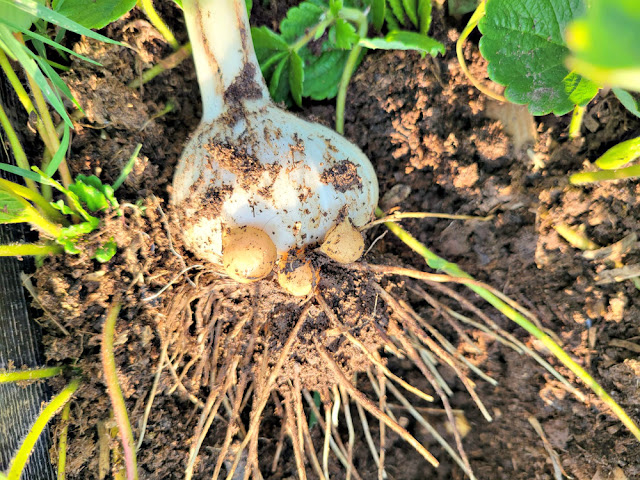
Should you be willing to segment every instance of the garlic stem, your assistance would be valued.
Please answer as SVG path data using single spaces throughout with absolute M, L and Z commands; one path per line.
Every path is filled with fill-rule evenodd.
M 226 109 L 234 103 L 254 101 L 258 103 L 269 103 L 269 93 L 262 77 L 253 46 L 246 7 L 244 0 L 183 0 L 183 7 L 190 39 L 192 43 L 195 65 L 202 98 L 202 122 L 210 122 L 225 113 Z

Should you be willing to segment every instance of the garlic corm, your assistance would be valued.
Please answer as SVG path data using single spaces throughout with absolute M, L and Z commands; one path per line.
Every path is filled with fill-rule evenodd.
M 203 105 L 203 115 L 199 126 L 188 143 L 179 161 L 173 183 L 172 202 L 181 212 L 185 245 L 198 257 L 219 264 L 229 264 L 223 259 L 225 239 L 241 226 L 262 230 L 272 241 L 279 257 L 289 251 L 320 243 L 337 224 L 347 219 L 357 228 L 370 221 L 378 200 L 378 182 L 371 163 L 358 147 L 328 128 L 303 120 L 273 104 L 263 79 L 253 48 L 244 0 L 184 0 L 183 7 L 193 51 Z

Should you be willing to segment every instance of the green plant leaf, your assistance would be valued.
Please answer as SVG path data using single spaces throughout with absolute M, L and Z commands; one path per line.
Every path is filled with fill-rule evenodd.
M 289 83 L 292 96 L 296 104 L 301 107 L 302 105 L 302 98 L 304 75 L 304 64 L 302 58 L 297 53 L 292 51 L 290 55 Z
M 269 91 L 271 96 L 275 102 L 283 102 L 287 100 L 290 91 L 288 77 L 289 58 L 288 56 L 281 59 L 276 66 L 273 74 L 269 83 Z M 287 80 L 283 81 L 281 80 L 285 77 Z
M 612 88 L 613 92 L 618 99 L 629 112 L 638 117 L 640 117 L 640 101 L 629 92 L 623 89 L 617 88 Z
M 533 115 L 543 115 L 551 112 L 561 115 L 571 111 L 575 105 L 585 106 L 599 90 L 596 84 L 567 69 L 563 63 L 569 51 L 564 41 L 564 30 L 571 20 L 583 14 L 586 8 L 584 0 L 492 0 L 486 3 L 486 14 L 480 21 L 478 27 L 483 35 L 480 41 L 480 52 L 489 63 L 488 72 L 492 80 L 506 87 L 505 96 L 509 101 L 518 104 L 526 104 Z
M 307 30 L 319 22 L 321 17 L 325 14 L 326 10 L 320 6 L 308 1 L 306 1 L 295 7 L 288 10 L 286 18 L 281 21 L 280 28 L 281 35 L 287 43 L 293 43 L 305 34 Z
M 74 213 L 73 210 L 66 205 L 63 200 L 60 199 L 55 202 L 50 202 L 51 206 L 62 213 L 66 215 L 71 215 Z
M 640 136 L 632 139 L 619 143 L 608 150 L 595 162 L 598 167 L 605 170 L 612 170 L 617 169 L 634 160 L 640 156 Z
M 0 4 L 13 4 L 19 9 L 46 21 L 52 23 L 61 27 L 79 34 L 87 36 L 106 43 L 121 44 L 120 42 L 116 41 L 92 31 L 62 14 L 47 8 L 39 4 L 33 0 L 0 0 Z M 84 5 L 85 9 L 90 10 L 87 6 L 85 1 Z
M 333 98 L 337 95 L 338 85 L 343 72 L 345 63 L 349 52 L 341 50 L 330 50 L 317 57 L 313 55 L 302 56 L 305 62 L 305 72 L 303 88 L 303 96 L 311 98 L 315 100 L 323 100 Z
M 371 0 L 371 21 L 374 29 L 378 32 L 382 29 L 386 13 L 386 0 Z
M 62 140 L 58 149 L 53 157 L 49 163 L 44 170 L 45 174 L 49 176 L 53 176 L 60 164 L 65 158 L 66 153 L 69 146 L 70 135 L 70 131 L 69 127 L 65 123 L 64 130 Z
M 418 6 L 419 28 L 419 32 L 425 35 L 428 34 L 431 25 L 432 15 L 432 0 L 418 0 Z
M 417 4 L 417 0 L 402 0 L 402 4 L 405 12 L 407 16 L 413 25 L 417 28 L 419 23 L 418 18 Z
M 419 33 L 406 31 L 392 31 L 384 38 L 368 38 L 360 40 L 360 45 L 372 49 L 399 50 L 417 50 L 424 54 L 429 54 L 434 57 L 439 53 L 444 54 L 445 50 L 444 45 L 436 40 Z
M 569 25 L 567 32 L 567 43 L 573 54 L 568 60 L 568 64 L 577 71 L 598 83 L 625 88 L 631 90 L 640 91 L 640 3 L 636 0 L 590 0 L 589 8 L 584 17 L 576 20 Z
M 117 250 L 117 245 L 114 239 L 112 238 L 101 247 L 97 249 L 92 258 L 96 259 L 99 263 L 105 263 L 109 261 L 116 254 Z
M 393 16 L 399 25 L 406 26 L 406 21 L 404 8 L 402 4 L 402 0 L 387 0 L 390 7 L 390 9 L 393 14 Z
M 75 182 L 69 186 L 69 190 L 75 194 L 79 200 L 85 204 L 90 211 L 95 212 L 106 209 L 112 206 L 117 208 L 118 204 L 114 195 L 114 191 L 111 186 L 102 184 L 101 180 L 97 177 L 93 175 L 89 176 L 82 175 L 78 175 Z
M 353 25 L 342 18 L 337 18 L 334 26 L 330 31 L 334 33 L 329 37 L 334 36 L 335 38 L 331 39 L 339 49 L 350 50 L 357 41 L 358 43 L 359 37 Z
M 43 181 L 42 177 L 38 173 L 28 170 L 23 169 L 14 165 L 4 163 L 0 163 L 0 169 L 9 172 L 27 179 L 33 180 L 42 183 L 49 184 L 47 181 Z
M 92 232 L 99 224 L 96 218 L 96 222 L 91 222 L 87 221 L 72 225 L 61 229 L 61 234 L 58 239 L 63 243 L 71 239 L 75 239 L 81 236 Z
M 32 206 L 24 199 L 12 193 L 0 188 L 0 224 L 17 223 L 25 223 L 30 222 Z
M 53 5 L 53 9 L 57 12 L 75 22 L 89 29 L 98 29 L 102 28 L 123 16 L 135 6 L 137 0 L 94 0 L 88 5 L 86 0 L 54 0 Z
M 289 50 L 289 45 L 287 43 L 281 36 L 264 26 L 260 27 L 253 27 L 251 31 L 254 47 L 256 51 L 264 49 L 266 50 L 285 51 Z
M 37 20 L 37 16 L 19 9 L 13 3 L 0 3 L 0 22 L 14 26 L 19 30 L 23 29 L 28 30 L 31 26 L 33 22 Z M 45 4 L 45 0 L 35 0 L 41 5 Z

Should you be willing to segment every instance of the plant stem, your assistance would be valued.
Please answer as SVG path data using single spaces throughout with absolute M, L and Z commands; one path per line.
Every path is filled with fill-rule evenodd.
M 10 122 L 8 117 L 1 103 L 0 104 L 0 122 L 8 138 L 17 166 L 26 170 L 30 170 L 30 166 L 23 148 L 13 127 Z M 25 182 L 28 188 L 37 193 L 39 193 L 38 187 L 34 181 L 29 179 L 25 179 Z
M 0 257 L 5 257 L 10 256 L 14 257 L 29 256 L 53 255 L 62 253 L 64 250 L 62 246 L 55 244 L 10 244 L 6 245 L 0 245 Z
M 463 72 L 475 87 L 484 94 L 496 100 L 503 102 L 507 102 L 507 99 L 503 96 L 492 91 L 485 86 L 471 74 L 467 67 L 462 48 L 467 38 L 478 24 L 479 20 L 485 15 L 486 0 L 482 0 L 474 12 L 467 25 L 460 35 L 456 43 L 456 52 L 458 61 Z
M 37 441 L 41 433 L 48 423 L 58 410 L 64 406 L 79 387 L 80 383 L 80 379 L 73 379 L 70 383 L 63 391 L 51 400 L 38 417 L 23 442 L 15 456 L 11 462 L 9 471 L 7 476 L 7 480 L 20 480 L 22 472 Z
M 583 107 L 576 105 L 573 111 L 569 127 L 569 138 L 574 139 L 579 138 L 582 132 L 580 132 L 585 112 L 586 112 L 586 107 Z
M 48 367 L 44 368 L 7 372 L 0 372 L 0 384 L 24 381 L 29 381 L 48 378 L 59 375 L 63 371 L 63 367 Z
M 166 71 L 174 68 L 190 56 L 192 52 L 191 43 L 188 42 L 178 49 L 172 54 L 165 58 L 160 60 L 156 65 L 143 72 L 141 76 L 130 82 L 127 86 L 130 88 L 136 89 L 148 82 L 160 74 Z
M 625 168 L 614 170 L 601 170 L 593 172 L 581 172 L 570 175 L 569 182 L 574 185 L 578 185 L 598 182 L 640 177 L 640 164 L 636 164 Z
M 325 29 L 332 24 L 335 20 L 334 18 L 327 16 L 325 18 L 309 30 L 292 45 L 291 44 L 291 49 L 296 53 L 302 48 L 315 38 L 318 32 Z
M 347 89 L 356 66 L 363 47 L 358 44 L 353 47 L 348 56 L 345 65 L 340 81 L 336 101 L 336 131 L 341 134 L 344 134 L 344 114 L 346 101 Z M 362 38 L 366 37 L 368 26 L 367 17 L 361 12 L 355 9 L 343 8 L 340 12 L 341 17 L 348 21 L 354 22 L 358 27 L 358 35 Z
M 138 5 L 144 12 L 152 24 L 170 45 L 174 50 L 178 50 L 179 44 L 175 37 L 169 28 L 159 15 L 155 9 L 152 0 L 138 0 Z
M 68 432 L 71 402 L 67 402 L 62 412 L 61 416 L 62 430 L 59 437 L 58 451 L 57 480 L 65 480 L 66 476 L 66 464 L 67 450 Z
M 115 301 L 107 314 L 103 328 L 101 354 L 102 358 L 103 372 L 107 389 L 112 405 L 115 419 L 118 426 L 120 439 L 122 444 L 127 477 L 128 480 L 138 480 L 137 463 L 133 435 L 127 412 L 126 406 L 118 380 L 117 371 L 113 350 L 116 321 L 122 305 L 119 301 Z
M 251 94 L 242 96 L 237 102 L 242 102 L 243 106 L 263 106 L 271 100 L 254 51 L 246 8 L 245 0 L 183 0 L 183 9 L 193 52 L 202 101 L 203 112 L 201 122 L 211 122 L 235 105 L 225 93 L 238 79 L 250 86 Z
M 47 105 L 41 90 L 33 78 L 25 71 L 25 74 L 35 101 L 36 108 L 43 123 L 45 136 L 41 133 L 42 139 L 51 155 L 55 154 L 60 146 L 60 142 Z M 73 182 L 65 159 L 63 159 L 58 168 L 63 184 L 66 188 Z M 21 34 L 17 33 L 16 36 L 20 42 L 25 44 Z M 43 164 L 42 168 L 46 167 Z
M 18 78 L 7 57 L 3 50 L 0 48 L 0 66 L 4 72 L 18 97 L 28 114 L 35 111 L 35 108 L 29 96 L 24 87 Z
M 635 437 L 640 441 L 640 429 L 636 424 L 608 393 L 597 383 L 589 373 L 566 353 L 555 341 L 526 318 L 485 288 L 472 284 L 465 285 L 480 296 L 508 318 L 523 328 L 537 339 L 563 364 L 568 368 L 590 388 L 613 412 Z M 423 257 L 431 268 L 443 271 L 449 275 L 457 277 L 473 278 L 455 264 L 447 261 L 434 253 L 397 224 L 390 222 L 386 224 L 387 228 L 412 249 Z M 382 216 L 383 212 L 378 208 L 375 215 Z

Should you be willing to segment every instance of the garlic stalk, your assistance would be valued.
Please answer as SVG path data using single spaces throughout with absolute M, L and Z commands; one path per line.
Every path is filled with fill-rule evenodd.
M 368 159 L 356 146 L 326 127 L 305 121 L 275 106 L 270 98 L 254 52 L 244 0 L 184 0 L 183 6 L 194 56 L 203 105 L 202 120 L 186 147 L 178 164 L 173 183 L 172 202 L 183 213 L 184 244 L 197 256 L 222 265 L 223 239 L 233 227 L 253 227 L 263 230 L 274 244 L 279 256 L 294 248 L 298 249 L 321 242 L 330 230 L 340 222 L 349 221 L 356 227 L 361 227 L 371 220 L 378 198 L 378 185 L 376 175 Z

